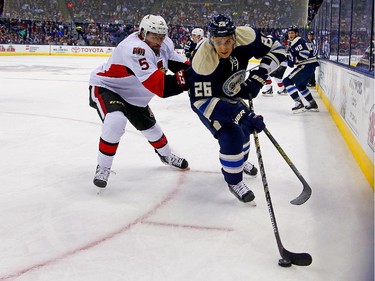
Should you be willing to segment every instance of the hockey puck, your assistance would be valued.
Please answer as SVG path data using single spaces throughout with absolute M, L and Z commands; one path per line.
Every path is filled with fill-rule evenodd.
M 292 264 L 290 260 L 284 259 L 279 259 L 278 264 L 279 266 L 284 267 L 291 267 Z

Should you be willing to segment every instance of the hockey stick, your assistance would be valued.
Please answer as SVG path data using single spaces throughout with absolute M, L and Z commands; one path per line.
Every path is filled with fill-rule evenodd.
M 303 185 L 303 189 L 299 196 L 289 202 L 292 204 L 297 205 L 305 204 L 304 203 L 311 197 L 312 191 L 311 187 L 309 185 L 298 170 L 297 169 L 292 162 L 278 143 L 266 127 L 263 131 L 265 132 L 267 136 L 275 147 L 279 152 L 284 159 L 300 181 L 301 181 Z
M 292 264 L 300 266 L 309 266 L 312 262 L 312 258 L 310 254 L 306 253 L 294 253 L 286 250 L 282 244 L 276 221 L 275 214 L 273 208 L 269 189 L 267 181 L 263 162 L 261 152 L 259 140 L 258 135 L 256 131 L 253 132 L 256 149 L 256 152 L 264 189 L 265 195 L 266 200 L 272 224 L 274 233 L 279 251 L 280 255 L 281 255 L 282 259 L 280 259 L 278 264 L 284 267 L 288 267 Z M 250 109 L 253 109 L 252 100 L 253 99 L 249 99 L 249 105 Z
M 267 136 L 296 175 L 298 179 L 303 183 L 303 189 L 300 195 L 294 199 L 289 202 L 292 204 L 297 205 L 301 205 L 305 203 L 311 196 L 312 190 L 309 185 L 298 170 L 275 139 L 266 127 L 265 132 Z M 258 67 L 258 65 L 246 71 L 244 70 L 239 71 L 230 76 L 223 85 L 223 92 L 228 96 L 233 96 L 237 93 L 240 88 L 240 85 L 244 80 L 246 72 Z M 251 105 L 250 110 L 254 111 L 252 107 L 252 102 L 248 104 Z

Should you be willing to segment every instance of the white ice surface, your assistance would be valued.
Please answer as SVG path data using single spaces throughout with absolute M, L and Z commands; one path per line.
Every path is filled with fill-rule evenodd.
M 90 71 L 108 58 L 48 57 L 0 57 L 0 280 L 45 281 L 125 281 L 222 281 L 226 280 L 249 281 L 289 280 L 294 281 L 371 281 L 374 277 L 374 193 L 359 168 L 317 93 L 312 90 L 320 108 L 320 113 L 291 114 L 293 102 L 289 96 L 257 97 L 254 103 L 255 111 L 263 116 L 269 130 L 313 189 L 312 197 L 304 205 L 295 206 L 288 203 L 302 191 L 301 183 L 263 132 L 259 136 L 265 169 L 281 238 L 285 248 L 293 252 L 309 252 L 313 258 L 313 263 L 307 267 L 280 268 L 277 264 L 279 254 L 271 224 L 260 175 L 256 179 L 246 178 L 246 182 L 256 195 L 256 207 L 241 203 L 229 192 L 220 172 L 217 143 L 190 108 L 187 94 L 162 100 L 156 96 L 150 104 L 174 151 L 188 160 L 192 170 L 183 172 L 164 166 L 145 139 L 129 123 L 121 142 L 112 168 L 118 173 L 110 176 L 108 187 L 99 197 L 92 183 L 95 168 L 101 124 L 95 110 L 88 106 L 88 78 Z M 251 162 L 257 163 L 252 141 Z

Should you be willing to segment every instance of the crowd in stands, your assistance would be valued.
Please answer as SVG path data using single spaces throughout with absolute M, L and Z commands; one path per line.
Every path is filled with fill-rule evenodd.
M 192 2 L 188 5 L 182 0 L 168 0 L 164 1 L 144 0 L 101 0 L 4 0 L 0 0 L 0 8 L 3 4 L 3 17 L 0 16 L 0 43 L 25 44 L 55 44 L 68 45 L 115 46 L 125 37 L 136 30 L 137 26 L 144 15 L 150 13 L 160 14 L 165 18 L 170 27 L 170 36 L 175 43 L 177 47 L 181 47 L 190 36 L 190 31 L 196 27 L 206 28 L 210 17 L 217 13 L 226 13 L 232 16 L 237 25 L 247 25 L 259 27 L 266 33 L 270 33 L 283 41 L 285 34 L 285 28 L 292 24 L 301 24 L 308 15 L 307 1 L 295 0 L 263 0 L 261 7 L 258 0 L 241 0 L 233 1 L 225 0 L 213 3 L 200 0 Z M 313 4 L 308 11 L 317 10 L 317 4 Z M 320 0 L 309 0 L 314 2 Z M 272 6 L 269 1 L 273 1 Z

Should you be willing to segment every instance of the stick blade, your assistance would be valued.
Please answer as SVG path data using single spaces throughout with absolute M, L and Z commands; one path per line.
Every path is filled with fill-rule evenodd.
M 283 258 L 288 260 L 293 264 L 299 266 L 309 266 L 312 262 L 312 258 L 310 254 L 306 253 L 294 253 L 287 251 L 289 250 L 284 249 L 282 255 Z
M 294 199 L 290 201 L 291 204 L 296 205 L 301 205 L 305 203 L 311 196 L 312 192 L 312 190 L 308 184 L 307 183 L 303 185 L 303 189 L 300 195 Z

